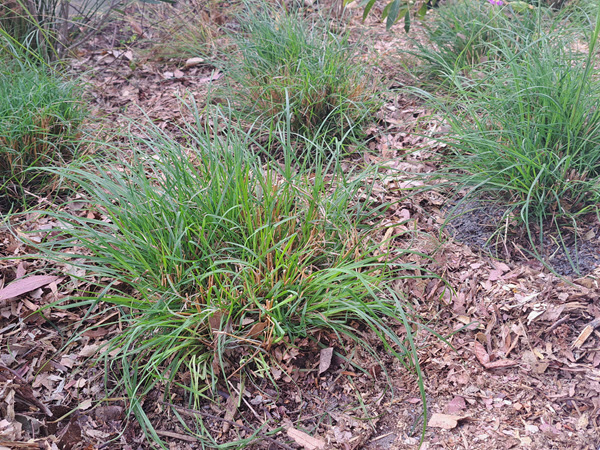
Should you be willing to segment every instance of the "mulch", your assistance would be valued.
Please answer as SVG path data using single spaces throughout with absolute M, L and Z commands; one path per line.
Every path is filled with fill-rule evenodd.
M 422 326 L 416 336 L 427 399 L 428 417 L 422 448 L 482 449 L 535 448 L 596 449 L 600 444 L 600 292 L 596 246 L 591 251 L 586 275 L 555 276 L 530 257 L 495 258 L 467 234 L 482 229 L 480 217 L 468 216 L 450 232 L 446 225 L 448 197 L 434 190 L 412 194 L 419 181 L 414 176 L 436 170 L 438 124 L 421 104 L 402 93 L 391 92 L 371 131 L 371 153 L 363 155 L 364 161 L 382 164 L 386 182 L 374 181 L 372 194 L 394 205 L 387 211 L 386 224 L 397 233 L 392 246 L 417 250 L 406 261 L 421 266 L 422 272 L 408 271 L 407 275 L 437 274 L 446 281 L 429 277 L 399 280 L 397 290 L 404 293 L 408 307 L 444 341 Z M 11 448 L 151 448 L 134 418 L 127 417 L 124 393 L 111 390 L 119 374 L 105 373 L 103 362 L 95 358 L 96 351 L 119 332 L 114 309 L 98 307 L 90 314 L 87 307 L 63 309 L 51 305 L 86 289 L 75 266 L 56 266 L 30 255 L 36 252 L 17 238 L 28 231 L 30 239 L 44 239 L 46 230 L 56 225 L 42 215 L 32 213 L 13 218 L 10 226 L 0 225 L 0 358 L 0 445 Z M 382 369 L 368 352 L 323 333 L 291 347 L 282 346 L 273 350 L 284 371 L 275 374 L 278 390 L 267 384 L 241 386 L 241 380 L 230 379 L 230 392 L 238 391 L 241 404 L 233 409 L 228 392 L 219 392 L 221 406 L 207 405 L 191 408 L 177 392 L 167 402 L 158 388 L 143 399 L 143 406 L 161 438 L 177 449 L 200 448 L 195 438 L 186 433 L 182 423 L 193 425 L 199 416 L 221 443 L 247 437 L 260 428 L 258 448 L 310 448 L 302 430 L 334 449 L 405 449 L 419 446 L 424 419 L 416 376 L 381 348 Z M 114 33 L 104 33 L 82 47 L 71 68 L 87 82 L 87 100 L 94 116 L 104 119 L 93 125 L 98 133 L 138 121 L 149 121 L 173 133 L 190 118 L 179 99 L 191 96 L 200 104 L 225 75 L 206 63 L 187 68 L 184 61 L 156 61 L 142 58 L 138 48 L 114 48 L 113 42 L 129 42 L 133 30 L 114 22 Z M 398 49 L 411 45 L 401 29 L 389 34 L 373 15 L 363 24 L 356 9 L 350 25 L 365 43 L 371 43 L 377 71 L 390 87 L 405 84 Z M 332 349 L 333 356 L 327 370 L 321 371 L 323 349 Z M 20 289 L 7 296 L 6 286 L 16 280 Z M 87 215 L 85 199 L 72 207 Z

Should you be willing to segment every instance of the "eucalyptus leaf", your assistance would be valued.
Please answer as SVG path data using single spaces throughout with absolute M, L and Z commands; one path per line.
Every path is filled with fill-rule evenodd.
M 389 12 L 387 18 L 386 24 L 386 28 L 389 30 L 394 24 L 398 18 L 399 16 L 401 0 L 393 0 L 390 4 Z

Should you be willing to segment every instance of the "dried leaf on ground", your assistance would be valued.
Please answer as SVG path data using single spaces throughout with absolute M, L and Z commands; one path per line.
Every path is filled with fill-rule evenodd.
M 306 433 L 301 431 L 294 428 L 289 428 L 287 431 L 287 435 L 292 439 L 299 445 L 301 445 L 304 449 L 308 450 L 312 450 L 325 448 L 326 443 L 320 439 L 313 437 Z
M 225 421 L 223 424 L 222 429 L 224 433 L 228 432 L 230 428 L 231 424 L 230 424 L 234 419 L 237 412 L 237 405 L 238 407 L 237 397 L 234 395 L 230 395 L 227 400 L 225 407 Z
M 469 416 L 461 416 L 445 414 L 434 413 L 430 418 L 428 424 L 429 427 L 433 427 L 445 429 L 449 430 L 455 428 L 460 420 L 467 418 Z
M 9 300 L 47 285 L 59 279 L 59 276 L 43 275 L 35 275 L 26 278 L 22 278 L 17 280 L 0 290 L 0 300 Z
M 333 353 L 333 348 L 329 347 L 330 348 L 325 348 L 320 351 L 319 370 L 319 374 L 321 374 L 328 370 L 331 364 Z
M 514 366 L 518 363 L 510 359 L 501 359 L 491 362 L 488 353 L 480 342 L 476 341 L 474 343 L 474 351 L 475 355 L 480 363 L 487 369 L 505 368 Z
M 446 408 L 447 413 L 452 414 L 454 414 L 460 412 L 466 408 L 466 403 L 464 397 L 459 396 L 455 396 L 453 400 L 449 402 Z

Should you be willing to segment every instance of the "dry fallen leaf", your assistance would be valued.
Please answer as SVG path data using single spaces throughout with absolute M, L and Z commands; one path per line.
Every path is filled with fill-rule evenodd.
M 0 436 L 2 439 L 2 444 L 10 445 L 10 447 L 2 446 L 1 445 L 0 449 L 7 449 L 16 448 L 14 444 L 20 445 L 23 442 L 17 442 L 21 440 L 22 435 L 21 428 L 21 424 L 18 422 L 12 422 L 6 419 L 2 419 L 0 422 Z
M 221 319 L 223 315 L 223 313 L 219 311 L 217 311 L 211 315 L 208 319 L 209 324 L 213 333 L 220 331 L 221 327 Z
M 267 326 L 267 322 L 256 322 L 250 329 L 247 334 L 248 337 L 254 338 L 260 336 Z
M 474 345 L 474 351 L 475 355 L 480 363 L 485 367 L 489 362 L 490 360 L 489 356 L 487 352 L 481 343 L 475 340 Z
M 433 427 L 445 429 L 449 430 L 455 428 L 460 420 L 467 418 L 469 416 L 462 416 L 443 414 L 433 413 L 429 420 L 428 426 Z
M 139 35 L 140 37 L 144 37 L 145 34 L 143 29 L 141 25 L 132 17 L 128 16 L 127 19 L 133 31 Z
M 329 348 L 325 348 L 320 351 L 319 371 L 319 375 L 328 370 L 331 364 L 331 362 L 333 354 L 333 349 L 334 348 L 330 347 Z
M 588 427 L 589 423 L 589 416 L 587 413 L 583 413 L 579 418 L 576 424 L 576 428 L 578 431 L 582 431 L 586 429 Z
M 194 67 L 198 65 L 203 63 L 205 61 L 204 58 L 196 57 L 192 58 L 190 58 L 186 61 L 185 66 L 185 68 L 189 68 Z
M 230 424 L 234 419 L 237 412 L 237 397 L 234 395 L 230 395 L 226 401 L 225 410 L 225 421 L 222 428 L 224 434 L 229 431 L 231 424 Z
M 213 72 L 209 77 L 205 77 L 198 79 L 198 83 L 200 84 L 209 83 L 207 82 L 215 81 L 221 78 L 223 74 L 222 75 L 222 72 L 215 71 L 217 72 Z
M 86 410 L 92 407 L 92 399 L 86 399 L 79 404 L 79 409 L 82 410 Z
M 503 275 L 503 271 L 496 269 L 489 271 L 489 276 L 488 280 L 491 281 L 495 281 L 499 280 L 502 276 Z
M 97 351 L 99 349 L 99 345 L 93 344 L 89 345 L 87 345 L 83 347 L 80 351 L 78 355 L 81 358 L 86 358 L 94 355 Z
M 446 407 L 446 411 L 450 414 L 454 414 L 460 412 L 464 409 L 466 408 L 466 403 L 464 398 L 460 396 L 455 396 L 452 401 L 450 401 Z
M 287 431 L 287 435 L 292 439 L 299 445 L 301 445 L 304 449 L 309 450 L 320 449 L 325 448 L 326 443 L 320 439 L 313 437 L 308 434 L 294 428 L 289 428 Z
M 59 278 L 58 276 L 42 275 L 36 275 L 25 278 L 22 278 L 17 280 L 0 290 L 0 300 L 6 300 L 14 298 L 47 285 L 55 281 Z
M 487 369 L 495 369 L 506 368 L 511 367 L 517 365 L 517 362 L 513 360 L 509 359 L 500 359 L 493 362 L 491 362 L 483 366 Z
M 500 271 L 504 273 L 510 271 L 510 267 L 506 264 L 502 262 L 498 261 L 492 261 L 492 265 L 494 268 L 495 269 Z
M 490 357 L 481 343 L 475 340 L 474 347 L 474 353 L 478 360 L 486 369 L 490 369 L 511 367 L 517 364 L 515 361 L 508 359 L 501 359 L 491 362 L 490 361 Z

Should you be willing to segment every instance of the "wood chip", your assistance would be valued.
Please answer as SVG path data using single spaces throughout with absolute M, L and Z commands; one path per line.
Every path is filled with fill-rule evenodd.
M 595 319 L 586 326 L 581 332 L 577 338 L 573 343 L 571 347 L 573 349 L 579 349 L 585 342 L 591 334 L 595 328 L 600 327 L 600 319 Z

